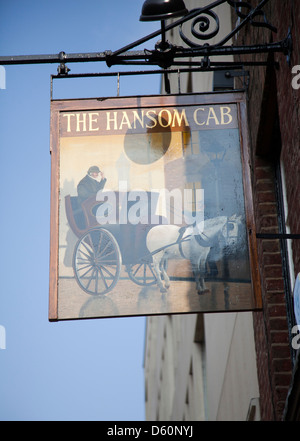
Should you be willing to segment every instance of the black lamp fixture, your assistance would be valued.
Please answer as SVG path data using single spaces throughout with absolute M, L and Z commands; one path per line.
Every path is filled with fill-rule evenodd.
M 186 15 L 189 12 L 186 8 L 183 0 L 146 0 L 143 5 L 142 12 L 140 17 L 140 21 L 161 21 L 161 31 L 162 39 L 155 45 L 156 49 L 159 53 L 163 54 L 162 61 L 165 62 L 166 58 L 170 57 L 170 51 L 173 47 L 166 41 L 165 30 L 165 20 Z M 170 85 L 167 74 L 165 71 L 164 75 L 166 92 L 170 94 Z
M 156 50 L 168 51 L 170 45 L 166 42 L 165 31 L 166 33 L 165 24 L 165 20 L 181 16 L 188 14 L 188 10 L 186 8 L 183 0 L 146 0 L 143 5 L 142 12 L 140 17 L 140 21 L 161 21 L 161 31 L 162 39 L 156 46 Z
M 140 17 L 140 21 L 149 21 L 164 20 L 176 17 L 182 16 L 188 13 L 188 11 L 185 6 L 183 0 L 146 0 L 143 5 L 142 12 Z

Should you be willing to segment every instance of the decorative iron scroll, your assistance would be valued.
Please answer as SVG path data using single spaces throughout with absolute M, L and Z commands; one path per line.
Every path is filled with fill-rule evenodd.
M 250 19 L 250 23 L 255 26 L 265 27 L 269 29 L 274 32 L 277 32 L 277 29 L 271 25 L 268 21 L 264 12 L 261 8 L 265 5 L 266 1 L 260 2 L 262 3 L 255 8 L 251 7 L 253 6 L 248 2 L 240 1 L 227 0 L 227 2 L 230 6 L 234 8 L 236 13 L 240 18 L 245 19 L 251 14 Z M 246 8 L 249 10 L 249 14 L 243 14 L 242 12 L 242 8 Z M 264 22 L 260 21 L 256 21 L 253 19 L 257 17 L 262 17 Z
M 218 34 L 220 29 L 220 24 L 218 16 L 212 11 L 206 11 L 204 16 L 203 14 L 193 20 L 191 27 L 191 32 L 194 37 L 201 40 L 208 40 L 212 38 Z M 182 39 L 188 46 L 193 47 L 199 46 L 195 44 L 188 38 L 187 38 L 182 29 L 182 25 L 180 25 L 180 35 Z M 212 18 L 215 22 L 215 29 L 210 30 L 211 26 L 211 21 L 208 16 Z M 196 27 L 198 25 L 199 29 L 197 31 Z
M 198 40 L 208 40 L 216 36 L 220 30 L 220 21 L 218 15 L 212 10 L 222 4 L 227 3 L 234 9 L 238 19 L 236 27 L 224 38 L 214 46 L 221 46 L 234 36 L 246 23 L 259 27 L 264 27 L 274 32 L 278 31 L 273 25 L 268 22 L 266 15 L 262 8 L 269 0 L 261 2 L 258 6 L 254 7 L 248 2 L 228 0 L 224 0 L 222 1 L 216 2 L 203 8 L 198 8 L 191 11 L 184 18 L 184 23 L 193 19 L 190 30 L 192 35 Z M 179 31 L 181 39 L 190 47 L 193 48 L 200 47 L 200 45 L 193 42 L 187 37 L 183 30 L 183 24 L 181 22 Z

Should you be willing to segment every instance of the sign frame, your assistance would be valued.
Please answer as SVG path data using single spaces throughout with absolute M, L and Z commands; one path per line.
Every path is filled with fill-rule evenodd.
M 51 169 L 51 208 L 50 231 L 50 268 L 49 291 L 49 321 L 68 320 L 87 318 L 95 318 L 116 317 L 190 313 L 226 312 L 226 308 L 219 310 L 211 310 L 203 309 L 186 311 L 160 311 L 145 313 L 127 313 L 105 315 L 69 316 L 59 316 L 59 241 L 60 219 L 60 190 L 62 124 L 61 120 L 63 115 L 75 115 L 82 112 L 89 116 L 89 121 L 79 120 L 82 128 L 84 123 L 93 131 L 97 129 L 95 113 L 100 112 L 115 112 L 127 109 L 153 109 L 189 106 L 195 106 L 199 109 L 204 109 L 208 106 L 235 106 L 237 113 L 242 171 L 242 180 L 244 197 L 245 219 L 245 227 L 247 236 L 251 278 L 251 305 L 241 309 L 238 305 L 233 309 L 228 308 L 228 312 L 260 310 L 262 307 L 260 274 L 259 270 L 254 213 L 251 187 L 249 136 L 247 122 L 247 107 L 245 92 L 229 92 L 171 95 L 159 95 L 130 97 L 51 100 L 50 137 Z M 65 131 L 69 129 L 73 116 L 65 117 Z M 115 124 L 113 118 L 110 123 Z M 80 133 L 78 137 L 86 134 Z

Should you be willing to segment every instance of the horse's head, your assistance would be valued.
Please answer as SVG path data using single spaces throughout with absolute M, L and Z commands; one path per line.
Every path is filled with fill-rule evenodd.
M 200 222 L 192 228 L 193 232 L 192 234 L 196 236 L 200 236 L 203 246 L 213 246 L 217 244 L 221 248 L 228 246 L 232 246 L 238 243 L 239 237 L 239 227 L 242 222 L 242 216 L 233 215 L 229 218 L 224 216 L 217 217 Z
M 242 216 L 240 216 L 234 215 L 229 218 L 228 218 L 226 223 L 225 224 L 222 229 L 222 234 L 225 240 L 227 246 L 232 246 L 237 244 L 239 240 L 239 227 L 242 223 Z

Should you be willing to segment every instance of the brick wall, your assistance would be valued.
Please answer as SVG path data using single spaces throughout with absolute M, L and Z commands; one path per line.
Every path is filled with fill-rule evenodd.
M 278 101 L 280 115 L 282 115 L 280 122 L 283 141 L 282 158 L 286 171 L 287 199 L 288 199 L 289 211 L 288 223 L 292 232 L 300 233 L 300 215 L 299 217 L 300 203 L 299 197 L 300 185 L 299 173 L 300 165 L 300 90 L 294 90 L 291 86 L 291 82 L 292 78 L 291 71 L 292 66 L 300 64 L 300 2 L 297 0 L 276 1 L 278 6 L 274 11 L 274 20 L 276 20 L 280 37 L 285 36 L 287 27 L 291 27 L 293 43 L 293 49 L 290 66 L 285 63 L 280 71 L 277 75 Z M 296 273 L 300 272 L 300 241 L 293 241 L 293 257 Z
M 284 408 L 286 396 L 291 379 L 291 358 L 287 325 L 284 287 L 282 275 L 282 264 L 279 240 L 258 240 L 258 247 L 262 285 L 263 311 L 253 313 L 257 357 L 258 375 L 260 391 L 261 416 L 263 420 L 280 420 Z M 277 210 L 276 195 L 274 185 L 274 170 L 272 164 L 267 160 L 256 158 L 254 168 L 253 190 L 254 195 L 257 231 L 263 233 L 278 233 Z
M 253 195 L 257 232 L 278 233 L 278 217 L 275 184 L 275 160 L 282 159 L 286 174 L 287 198 L 289 210 L 288 223 L 293 233 L 300 233 L 300 181 L 299 177 L 300 157 L 300 109 L 299 105 L 300 93 L 291 87 L 292 76 L 291 65 L 300 64 L 300 2 L 291 0 L 272 0 L 264 8 L 269 22 L 278 28 L 277 35 L 266 29 L 248 26 L 239 34 L 237 43 L 248 45 L 281 40 L 286 37 L 289 27 L 291 27 L 294 48 L 290 67 L 282 54 L 274 55 L 280 63 L 279 70 L 261 67 L 250 69 L 249 103 L 248 114 L 251 146 Z M 281 420 L 290 381 L 292 367 L 281 256 L 279 240 L 264 240 L 258 239 L 258 248 L 262 285 L 263 311 L 253 313 L 260 394 L 261 416 L 263 420 Z M 296 273 L 300 271 L 300 241 L 293 241 L 293 257 Z M 255 55 L 252 60 L 266 59 L 266 55 Z M 278 126 L 275 134 L 274 127 L 278 120 Z M 250 4 L 254 5 L 259 2 L 253 0 Z

